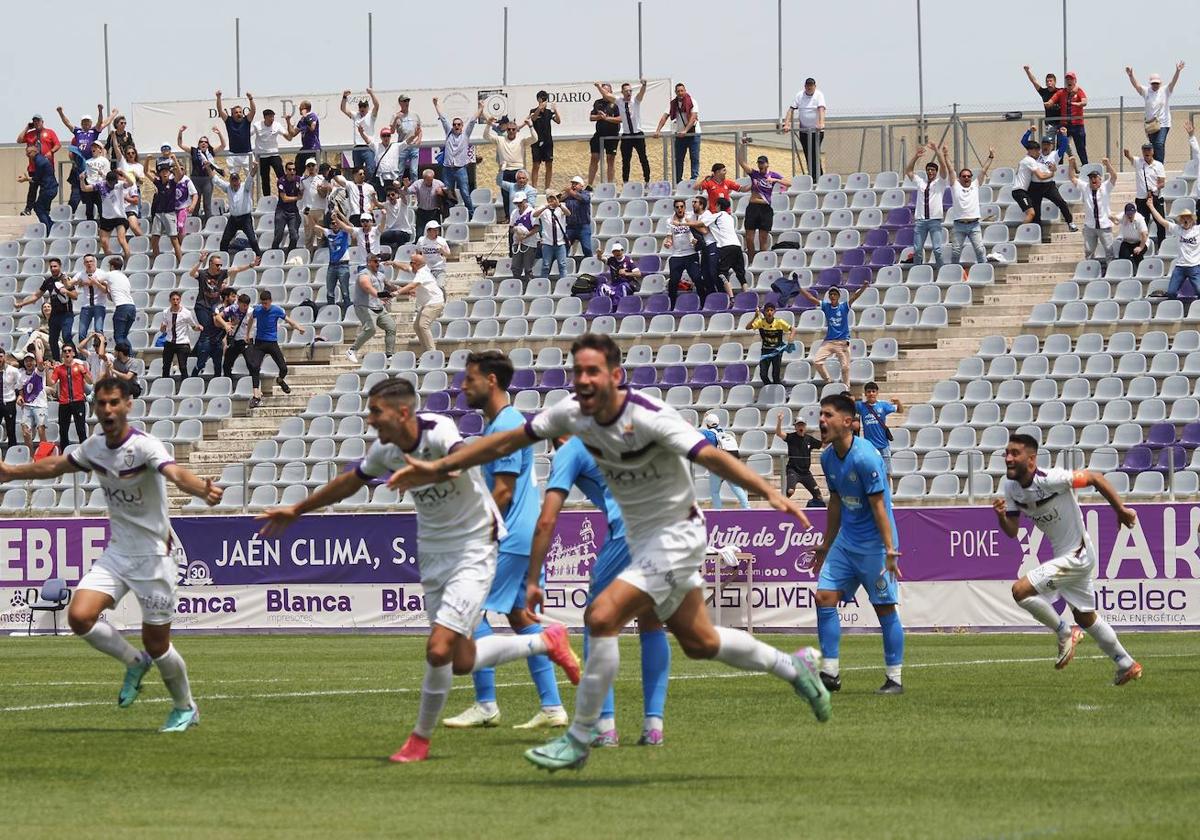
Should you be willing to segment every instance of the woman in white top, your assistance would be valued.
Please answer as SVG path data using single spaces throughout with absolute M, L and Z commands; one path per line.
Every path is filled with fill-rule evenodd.
M 1125 69 L 1131 83 L 1137 92 L 1144 97 L 1144 118 L 1147 137 L 1153 146 L 1154 159 L 1161 163 L 1165 161 L 1165 142 L 1171 126 L 1170 98 L 1185 66 L 1184 61 L 1178 61 L 1174 76 L 1164 89 L 1161 77 L 1157 74 L 1151 74 L 1148 88 L 1143 87 L 1137 80 L 1132 67 L 1128 66 Z
M 951 187 L 955 216 L 952 228 L 951 245 L 951 262 L 958 263 L 963 249 L 964 242 L 969 239 L 977 260 L 981 262 L 987 259 L 982 237 L 980 221 L 981 213 L 978 188 L 971 168 L 965 167 L 958 172 L 958 176 Z M 979 181 L 986 181 L 990 169 L 994 160 L 994 148 L 990 148 L 985 166 L 979 175 Z M 943 170 L 949 172 L 948 148 L 944 144 L 939 150 Z
M 139 223 L 140 210 L 140 185 L 145 176 L 144 166 L 139 162 L 138 151 L 132 147 L 127 147 L 124 151 L 124 159 L 118 163 L 118 169 L 131 175 L 129 187 L 125 191 L 126 206 L 125 211 L 129 230 L 136 236 L 144 235 Z

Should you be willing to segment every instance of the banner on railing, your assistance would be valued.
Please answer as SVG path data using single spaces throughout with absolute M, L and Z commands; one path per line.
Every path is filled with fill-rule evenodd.
M 430 143 L 445 138 L 431 100 L 437 96 L 442 113 L 448 118 L 470 119 L 482 101 L 485 117 L 510 116 L 522 121 L 537 104 L 536 93 L 545 89 L 563 121 L 552 129 L 557 137 L 590 136 L 596 126 L 588 118 L 598 93 L 593 81 L 532 85 L 380 90 L 374 92 L 381 103 L 375 133 L 388 124 L 399 110 L 398 97 L 402 92 L 410 97 L 410 113 L 420 118 L 424 129 L 423 142 Z M 184 142 L 193 143 L 199 136 L 211 133 L 211 127 L 220 123 L 214 99 L 133 103 L 130 126 L 143 141 L 142 150 L 155 149 L 162 143 L 174 144 L 180 125 L 188 126 Z M 322 143 L 328 146 L 361 144 L 350 122 L 340 111 L 341 92 L 315 94 L 293 93 L 255 96 L 259 120 L 264 109 L 273 109 L 281 125 L 288 114 L 295 124 L 299 102 L 307 100 L 320 121 Z M 649 79 L 642 107 L 643 130 L 651 133 L 660 115 L 667 111 L 673 93 L 669 79 Z M 234 105 L 248 106 L 248 100 L 228 92 L 221 103 L 227 110 Z M 357 114 L 357 101 L 369 98 L 363 89 L 351 92 L 347 108 Z M 279 143 L 283 149 L 299 149 L 298 139 Z M 609 80 L 618 96 L 622 80 Z M 471 136 L 480 141 L 483 128 L 481 124 Z M 631 79 L 636 93 L 639 82 Z
M 176 627 L 210 629 L 334 628 L 339 629 L 425 628 L 426 621 L 417 565 L 416 521 L 412 514 L 308 516 L 298 521 L 281 539 L 261 539 L 252 516 L 176 518 L 179 573 Z M 895 512 L 901 536 L 901 606 L 906 625 L 913 628 L 1030 628 L 1029 616 L 1012 602 L 1011 582 L 1051 555 L 1048 541 L 1024 523 L 1016 541 L 1002 535 L 991 508 L 901 508 Z M 1200 627 L 1200 507 L 1191 504 L 1139 505 L 1137 527 L 1120 530 L 1108 506 L 1085 506 L 1085 520 L 1100 553 L 1096 609 L 1112 624 L 1159 629 Z M 744 625 L 749 608 L 756 628 L 809 628 L 815 626 L 813 553 L 821 538 L 823 511 L 812 511 L 813 530 L 769 510 L 710 511 L 706 517 L 711 547 L 733 546 L 743 561 L 736 569 L 723 569 L 720 592 L 714 591 L 712 562 L 707 570 L 710 600 L 718 597 L 724 623 Z M 24 630 L 30 617 L 27 607 L 47 579 L 62 578 L 73 587 L 104 550 L 108 523 L 102 519 L 0 520 L 0 629 Z M 573 625 L 581 624 L 591 563 L 605 538 L 605 521 L 595 512 L 566 512 L 560 517 L 547 560 L 547 613 Z M 876 622 L 864 593 L 843 609 L 845 626 L 875 628 Z M 128 598 L 109 617 L 120 626 L 133 628 L 141 622 L 136 602 Z M 36 628 L 49 628 L 49 614 L 37 616 Z

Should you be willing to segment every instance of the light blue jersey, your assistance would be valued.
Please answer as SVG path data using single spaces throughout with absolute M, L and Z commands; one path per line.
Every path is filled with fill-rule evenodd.
M 856 404 L 862 429 L 862 436 L 874 445 L 877 450 L 882 451 L 890 448 L 890 444 L 885 427 L 887 416 L 897 411 L 894 404 L 886 400 L 877 400 L 873 405 L 863 400 L 857 400 Z
M 534 480 L 533 455 L 531 448 L 525 447 L 515 452 L 484 465 L 483 475 L 489 491 L 494 491 L 496 475 L 516 475 L 512 499 L 504 515 L 505 525 L 509 535 L 500 542 L 499 553 L 519 555 L 527 558 L 531 549 L 531 541 L 540 509 L 540 502 Z M 525 417 L 511 405 L 501 410 L 484 431 L 484 436 L 525 426 Z
M 850 341 L 850 326 L 849 321 L 850 307 L 847 302 L 840 302 L 836 305 L 829 301 L 823 301 L 820 307 L 826 318 L 826 341 Z
M 609 530 L 605 541 L 593 562 L 590 576 L 589 601 L 601 592 L 629 565 L 630 556 L 625 537 L 625 528 L 621 510 L 609 491 L 601 472 L 580 438 L 574 437 L 556 451 L 546 486 L 546 491 L 557 490 L 568 494 L 573 486 L 578 486 L 593 505 L 605 514 Z
M 878 450 L 865 438 L 855 437 L 845 457 L 839 457 L 834 446 L 827 447 L 821 454 L 821 464 L 830 492 L 838 495 L 841 505 L 841 519 L 837 542 L 845 542 L 848 550 L 865 553 L 884 550 L 884 543 L 875 523 L 868 497 L 882 492 L 891 525 L 894 545 L 898 549 L 899 545 L 892 507 L 892 499 L 885 466 Z

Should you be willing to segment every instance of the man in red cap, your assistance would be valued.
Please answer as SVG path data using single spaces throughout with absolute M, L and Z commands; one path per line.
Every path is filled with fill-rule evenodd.
M 1076 74 L 1073 70 L 1065 75 L 1065 87 L 1057 91 L 1046 104 L 1059 106 L 1062 115 L 1061 124 L 1066 127 L 1068 135 L 1074 143 L 1077 156 L 1082 164 L 1088 164 L 1086 145 L 1086 132 L 1084 122 L 1084 110 L 1087 105 L 1087 96 L 1084 90 L 1078 86 Z

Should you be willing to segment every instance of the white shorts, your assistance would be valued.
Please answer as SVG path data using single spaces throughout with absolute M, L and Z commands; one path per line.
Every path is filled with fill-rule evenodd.
M 1039 566 L 1026 575 L 1030 583 L 1041 595 L 1053 598 L 1060 596 L 1073 608 L 1083 612 L 1095 612 L 1094 579 L 1098 563 L 1097 555 L 1089 544 L 1084 544 L 1074 553 L 1054 558 Z
M 116 605 L 131 590 L 141 606 L 143 623 L 154 625 L 171 624 L 175 610 L 175 592 L 179 574 L 177 563 L 171 555 L 152 555 L 136 557 L 117 557 L 107 548 L 79 583 L 77 588 L 101 592 L 110 596 Z
M 427 616 L 430 623 L 440 625 L 466 637 L 471 636 L 482 615 L 484 603 L 491 588 L 496 571 L 498 549 L 495 543 L 469 545 L 456 552 L 420 552 L 419 562 Z
M 174 237 L 178 235 L 178 218 L 176 212 L 156 212 L 152 215 L 150 229 L 150 235 L 154 236 L 165 235 Z
M 665 621 L 677 610 L 685 597 L 704 583 L 701 572 L 707 549 L 707 540 L 703 516 L 698 517 L 659 529 L 647 540 L 638 540 L 631 535 L 627 536 L 631 557 L 630 565 L 617 577 L 647 594 L 654 600 L 656 616 Z
M 41 407 L 28 404 L 24 404 L 21 408 L 21 425 L 27 429 L 32 430 L 46 427 L 47 408 L 43 406 Z
M 251 159 L 251 155 L 248 153 L 244 154 L 226 154 L 225 161 L 228 173 L 239 172 L 244 173 L 249 171 Z

